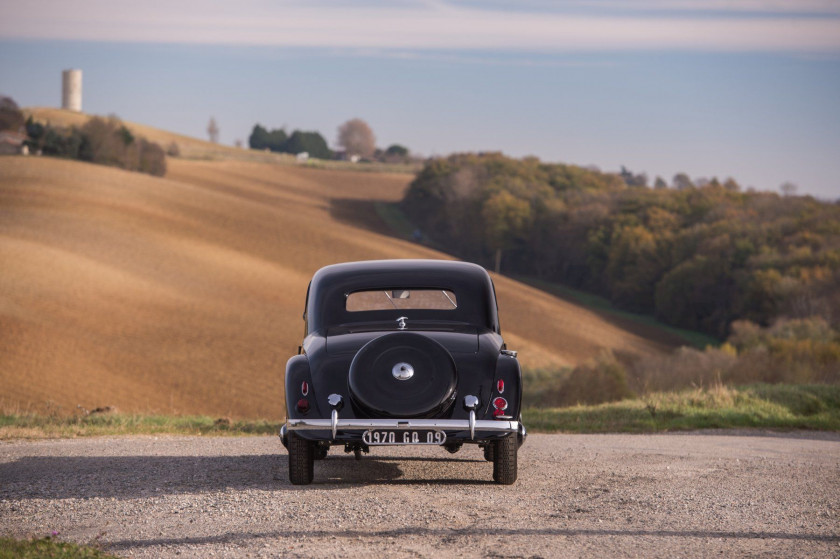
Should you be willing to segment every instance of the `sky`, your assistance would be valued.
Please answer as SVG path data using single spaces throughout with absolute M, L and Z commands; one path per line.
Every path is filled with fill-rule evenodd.
M 75 67 L 83 71 L 83 111 L 109 115 L 206 139 L 209 118 L 217 120 L 221 143 L 245 142 L 256 122 L 270 128 L 317 130 L 335 147 L 338 126 L 354 117 L 370 124 L 382 148 L 397 142 L 426 157 L 464 151 L 495 151 L 616 171 L 622 167 L 669 181 L 679 171 L 698 177 L 734 178 L 744 187 L 775 191 L 784 182 L 796 183 L 799 192 L 831 200 L 840 199 L 840 0 L 437 0 L 185 1 L 29 0 L 0 7 L 0 94 L 11 96 L 22 106 L 61 106 L 61 70 Z

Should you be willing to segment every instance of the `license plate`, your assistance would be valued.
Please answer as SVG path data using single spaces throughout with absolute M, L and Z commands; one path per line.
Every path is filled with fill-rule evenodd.
M 363 442 L 370 446 L 401 445 L 441 445 L 445 443 L 446 439 L 446 435 L 444 432 L 435 430 L 369 430 L 363 433 Z

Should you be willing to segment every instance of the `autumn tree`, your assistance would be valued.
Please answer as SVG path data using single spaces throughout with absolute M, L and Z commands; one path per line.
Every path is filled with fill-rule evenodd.
M 795 195 L 798 189 L 797 185 L 791 182 L 787 181 L 780 185 L 779 189 L 784 196 L 791 196 Z
M 504 255 L 506 271 L 558 282 L 606 296 L 619 307 L 653 314 L 670 324 L 697 329 L 725 339 L 734 321 L 745 319 L 765 327 L 784 317 L 806 320 L 818 318 L 840 331 L 840 205 L 798 195 L 789 186 L 779 193 L 743 191 L 734 179 L 691 179 L 682 172 L 674 177 L 674 188 L 665 188 L 665 180 L 657 180 L 654 188 L 626 186 L 628 178 L 636 184 L 636 173 L 605 173 L 572 165 L 543 163 L 533 157 L 519 160 L 493 154 L 460 154 L 428 160 L 407 191 L 400 208 L 432 240 L 462 258 L 498 268 Z
M 502 251 L 511 248 L 515 240 L 524 234 L 531 219 L 531 209 L 529 203 L 525 200 L 518 199 L 505 189 L 491 196 L 483 205 L 482 213 L 488 242 L 495 252 L 495 272 L 500 273 Z
M 622 165 L 619 174 L 627 186 L 632 187 L 646 187 L 648 184 L 648 176 L 644 173 L 636 175 Z
M 341 125 L 338 129 L 338 144 L 345 149 L 348 156 L 356 155 L 362 157 L 370 157 L 374 152 L 376 148 L 375 136 L 367 123 L 360 119 L 354 118 Z
M 216 122 L 214 117 L 211 117 L 210 121 L 209 121 L 207 130 L 209 138 L 211 143 L 218 143 L 219 129 Z
M 686 173 L 678 173 L 673 177 L 672 182 L 674 188 L 678 190 L 683 190 L 694 187 L 693 183 Z
M 24 117 L 17 104 L 12 98 L 4 96 L 0 96 L 0 130 L 9 130 L 17 132 L 24 124 Z

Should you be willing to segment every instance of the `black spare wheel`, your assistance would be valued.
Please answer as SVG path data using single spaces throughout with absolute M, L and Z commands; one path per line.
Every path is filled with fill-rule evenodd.
M 374 416 L 391 417 L 414 417 L 433 416 L 447 409 L 454 399 L 457 375 L 454 360 L 447 350 L 438 342 L 421 334 L 406 332 L 394 332 L 375 338 L 362 347 L 355 356 L 350 366 L 349 377 L 350 392 L 355 403 L 366 412 Z

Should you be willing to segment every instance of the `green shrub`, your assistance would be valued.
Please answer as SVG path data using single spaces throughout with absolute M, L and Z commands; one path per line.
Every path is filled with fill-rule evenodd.
M 27 121 L 26 128 L 29 138 L 26 144 L 33 150 L 41 149 L 44 155 L 63 157 L 118 167 L 128 170 L 141 172 L 162 177 L 166 172 L 166 154 L 160 146 L 143 138 L 136 138 L 126 126 L 116 117 L 103 118 L 94 116 L 80 128 L 74 127 L 63 129 L 33 122 L 31 118 Z
M 728 382 L 741 384 L 749 382 L 792 383 L 840 383 L 840 336 L 823 318 L 814 317 L 806 319 L 780 319 L 766 329 L 746 321 L 739 321 L 733 324 L 733 333 L 729 341 L 739 351 L 739 359 L 724 378 Z
M 582 404 L 595 404 L 620 400 L 634 395 L 629 387 L 626 368 L 615 357 L 611 351 L 603 350 L 596 359 L 572 369 L 563 369 L 557 373 L 547 370 L 526 370 L 523 374 L 523 402 L 525 406 L 554 407 Z
M 604 402 L 618 401 L 633 396 L 628 384 L 626 369 L 615 357 L 610 351 L 603 351 L 593 362 L 576 367 L 566 379 L 563 385 L 563 398 L 569 404 L 573 403 L 596 404 Z

